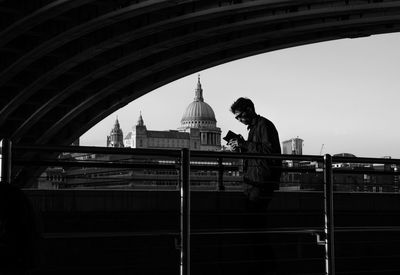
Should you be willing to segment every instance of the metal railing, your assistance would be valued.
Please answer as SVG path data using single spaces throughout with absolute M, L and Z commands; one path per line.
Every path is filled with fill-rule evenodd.
M 178 150 L 159 150 L 120 148 L 85 147 L 63 146 L 12 145 L 9 140 L 3 140 L 2 155 L 2 183 L 12 183 L 12 174 L 13 166 L 59 166 L 63 167 L 74 166 L 86 167 L 121 168 L 174 169 L 179 171 L 180 213 L 180 271 L 182 275 L 190 275 L 190 242 L 192 234 L 235 234 L 239 232 L 191 232 L 191 204 L 190 200 L 191 184 L 191 169 L 213 170 L 218 172 L 218 177 L 217 191 L 225 191 L 224 180 L 224 171 L 233 169 L 223 164 L 223 159 L 244 159 L 255 158 L 275 160 L 310 161 L 321 163 L 322 167 L 318 166 L 314 168 L 290 167 L 282 168 L 287 172 L 323 172 L 323 195 L 324 223 L 322 229 L 295 229 L 277 230 L 281 233 L 311 233 L 316 235 L 319 243 L 325 245 L 325 275 L 335 275 L 335 246 L 334 205 L 333 201 L 334 187 L 334 173 L 364 174 L 366 173 L 399 176 L 397 168 L 389 171 L 371 171 L 337 168 L 333 169 L 333 163 L 378 163 L 399 166 L 400 160 L 392 159 L 364 158 L 334 157 L 328 154 L 323 156 L 270 155 L 221 152 L 190 151 L 186 149 Z M 30 153 L 35 151 L 48 153 L 61 152 L 96 154 L 160 156 L 175 159 L 170 163 L 150 163 L 99 161 L 85 161 L 54 159 L 28 159 L 20 158 L 21 152 Z M 211 165 L 201 165 L 191 164 L 192 160 L 198 158 L 211 158 L 217 160 Z M 252 233 L 270 233 L 274 230 L 265 230 Z M 359 228 L 339 229 L 343 230 L 359 230 Z M 400 230 L 397 228 L 385 229 L 383 230 Z M 323 238 L 320 240 L 320 232 L 323 232 Z

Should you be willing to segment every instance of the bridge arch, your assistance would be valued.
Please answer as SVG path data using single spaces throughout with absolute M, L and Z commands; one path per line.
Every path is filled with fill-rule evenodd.
M 1 1 L 0 8 L 0 86 L 2 90 L 0 100 L 0 136 L 9 138 L 18 143 L 53 144 L 67 145 L 114 111 L 145 94 L 168 83 L 195 72 L 241 58 L 276 50 L 301 45 L 344 38 L 354 38 L 400 31 L 400 1 L 368 0 L 360 1 L 230 0 L 213 1 L 207 0 L 53 0 L 15 1 Z

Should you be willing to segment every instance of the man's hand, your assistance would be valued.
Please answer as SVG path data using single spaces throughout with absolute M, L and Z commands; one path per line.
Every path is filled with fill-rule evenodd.
M 235 138 L 230 140 L 228 143 L 229 147 L 230 145 L 231 151 L 239 152 L 242 146 L 243 146 L 244 140 L 241 136 L 239 138 Z

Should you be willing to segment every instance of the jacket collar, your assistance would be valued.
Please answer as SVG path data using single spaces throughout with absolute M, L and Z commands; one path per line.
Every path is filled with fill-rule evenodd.
M 259 120 L 260 119 L 260 115 L 256 114 L 254 118 L 253 118 L 251 122 L 247 127 L 248 131 L 249 130 L 255 126 Z

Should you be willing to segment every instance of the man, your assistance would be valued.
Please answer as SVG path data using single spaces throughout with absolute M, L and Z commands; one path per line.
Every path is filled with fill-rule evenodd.
M 249 131 L 247 140 L 244 140 L 243 137 L 232 139 L 228 143 L 234 151 L 239 151 L 245 153 L 281 154 L 281 148 L 278 133 L 273 123 L 269 120 L 259 115 L 255 111 L 254 104 L 250 99 L 241 97 L 234 102 L 231 107 L 231 111 L 237 120 L 246 125 Z M 244 159 L 244 189 L 247 200 L 247 207 L 251 210 L 266 210 L 274 190 L 279 189 L 279 182 L 281 174 L 281 160 L 259 159 Z
M 241 223 L 244 228 L 255 228 L 259 229 L 267 227 L 267 219 L 265 213 L 274 191 L 279 188 L 279 182 L 281 174 L 281 161 L 262 158 L 256 158 L 252 159 L 245 159 L 243 167 L 244 177 L 244 187 L 246 214 L 241 217 Z M 259 115 L 255 111 L 254 104 L 250 99 L 241 97 L 234 102 L 231 107 L 231 111 L 237 120 L 246 125 L 249 131 L 247 141 L 242 137 L 231 139 L 228 143 L 234 151 L 239 151 L 245 153 L 280 154 L 281 150 L 278 133 L 273 123 L 269 120 Z M 260 235 L 256 234 L 251 236 L 248 244 L 252 246 L 249 252 L 248 256 L 252 263 L 248 266 L 249 274 L 255 275 L 276 274 L 277 265 L 272 247 L 269 246 L 270 241 L 268 235 Z M 250 212 L 258 212 L 258 215 L 246 215 Z

